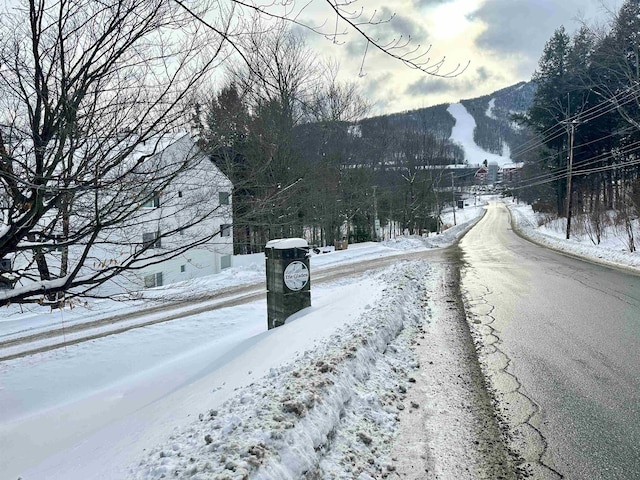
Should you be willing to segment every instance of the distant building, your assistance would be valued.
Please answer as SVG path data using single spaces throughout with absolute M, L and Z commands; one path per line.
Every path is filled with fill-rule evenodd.
M 486 167 L 482 166 L 481 167 L 477 169 L 474 175 L 475 180 L 476 178 L 476 183 L 481 184 L 487 184 L 488 170 Z
M 489 184 L 493 184 L 497 183 L 498 180 L 499 166 L 497 162 L 489 162 L 487 168 L 488 172 L 487 173 L 487 183 Z
M 522 162 L 518 163 L 512 163 L 503 165 L 500 169 L 499 174 L 499 179 L 503 184 L 507 184 L 517 182 L 521 179 L 522 168 L 524 164 Z

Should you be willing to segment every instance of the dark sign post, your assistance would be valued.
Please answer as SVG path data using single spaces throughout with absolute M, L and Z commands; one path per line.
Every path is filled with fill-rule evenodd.
M 306 241 L 300 238 L 270 240 L 265 247 L 268 320 L 268 328 L 271 329 L 284 324 L 287 318 L 302 309 L 311 306 L 310 285 L 310 270 L 308 254 L 309 247 Z

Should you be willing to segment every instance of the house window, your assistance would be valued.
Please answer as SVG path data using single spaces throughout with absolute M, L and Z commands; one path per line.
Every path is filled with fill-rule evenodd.
M 4 259 L 0 259 L 0 272 L 7 272 L 11 271 L 11 259 L 7 258 L 2 258 Z
M 158 192 L 154 192 L 150 199 L 143 203 L 142 206 L 144 208 L 158 208 L 160 205 L 160 193 Z
M 182 191 L 178 191 L 178 197 L 181 198 L 182 198 L 183 194 L 182 195 Z
M 219 204 L 222 205 L 229 205 L 229 200 L 230 196 L 229 192 L 219 192 Z
M 221 269 L 231 268 L 231 255 L 222 255 L 220 258 L 221 265 Z
M 65 240 L 61 234 L 57 234 L 52 238 L 54 238 L 54 242 L 56 245 L 52 250 L 52 251 L 57 252 L 63 252 L 65 248 L 59 245 L 57 245 Z
M 223 237 L 229 237 L 231 234 L 231 229 L 232 225 L 230 224 L 222 224 L 220 227 L 220 235 Z
M 186 270 L 186 265 L 181 265 L 180 268 L 181 273 L 184 273 Z
M 151 245 L 150 249 L 151 248 L 161 248 L 161 244 L 160 231 L 156 232 L 149 232 L 143 233 L 143 237 L 142 240 L 143 246 Z
M 163 285 L 163 276 L 162 272 L 160 272 L 155 274 L 147 275 L 144 278 L 144 284 L 145 288 L 151 288 L 161 286 Z

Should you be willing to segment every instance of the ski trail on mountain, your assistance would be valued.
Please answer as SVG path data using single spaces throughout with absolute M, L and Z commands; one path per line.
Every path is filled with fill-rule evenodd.
M 473 117 L 461 103 L 450 104 L 447 110 L 454 118 L 456 122 L 449 139 L 463 147 L 465 154 L 465 158 L 470 165 L 478 165 L 482 163 L 486 160 L 489 162 L 495 162 L 500 166 L 507 164 L 512 163 L 512 159 L 507 156 L 499 155 L 486 151 L 476 144 L 474 140 L 474 131 L 476 127 L 476 123 Z

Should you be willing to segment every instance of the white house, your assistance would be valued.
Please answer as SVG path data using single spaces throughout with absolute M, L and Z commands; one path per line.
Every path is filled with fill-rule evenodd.
M 217 273 L 232 266 L 233 250 L 232 211 L 232 183 L 206 155 L 200 151 L 188 134 L 184 133 L 170 140 L 151 160 L 170 164 L 175 158 L 179 161 L 187 156 L 199 157 L 189 167 L 175 176 L 167 186 L 154 192 L 140 207 L 140 215 L 136 220 L 137 225 L 128 232 L 123 232 L 123 237 L 129 239 L 132 248 L 151 243 L 150 253 L 161 256 L 164 251 L 173 252 L 167 258 L 142 268 L 133 274 L 126 275 L 139 287 L 153 287 Z M 208 239 L 185 251 L 181 251 L 182 247 L 192 244 L 197 239 L 204 239 Z
M 161 135 L 141 144 L 131 137 L 132 149 L 127 149 L 128 138 L 111 140 L 99 139 L 93 143 L 103 148 L 97 157 L 90 157 L 89 153 L 76 152 L 75 165 L 88 158 L 100 158 L 100 175 L 95 176 L 87 189 L 76 188 L 71 206 L 63 219 L 58 204 L 39 223 L 41 231 L 47 232 L 47 242 L 21 242 L 20 251 L 5 261 L 13 265 L 0 265 L 5 270 L 10 267 L 20 276 L 15 288 L 24 287 L 31 282 L 40 283 L 31 246 L 40 244 L 53 275 L 61 269 L 63 255 L 67 255 L 68 271 L 76 270 L 76 278 L 90 279 L 88 285 L 99 284 L 92 293 L 101 296 L 153 287 L 217 273 L 231 266 L 233 253 L 232 214 L 232 183 L 198 147 L 188 133 Z M 45 187 L 54 194 L 61 190 L 61 178 L 53 177 L 52 185 Z M 62 235 L 62 223 L 66 219 L 69 233 Z M 30 160 L 29 153 L 25 153 L 25 165 Z M 109 272 L 118 273 L 112 279 Z M 93 279 L 108 279 L 94 283 Z

